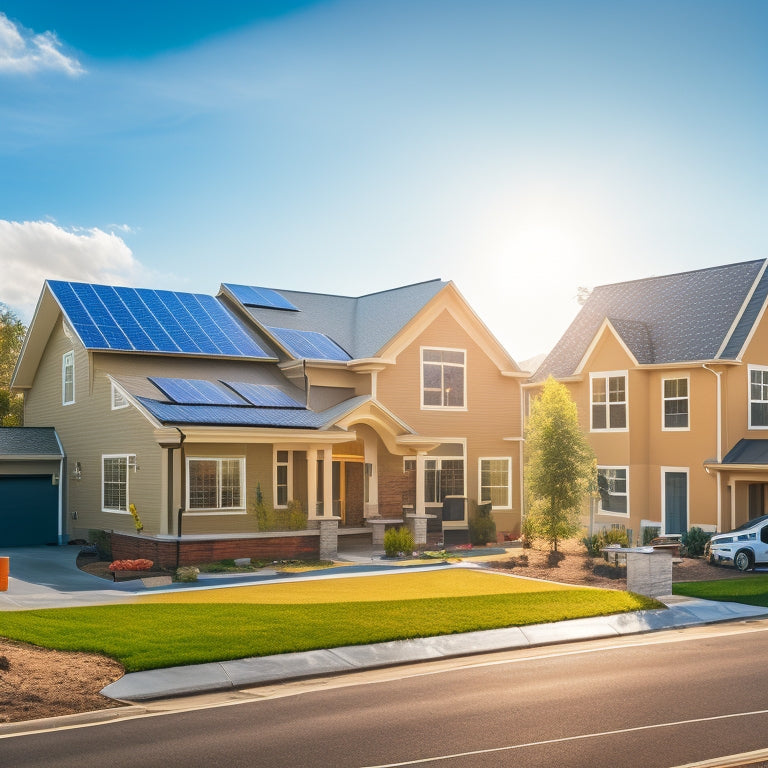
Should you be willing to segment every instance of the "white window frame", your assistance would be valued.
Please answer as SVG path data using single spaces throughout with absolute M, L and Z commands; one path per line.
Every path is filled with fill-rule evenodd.
M 280 446 L 273 446 L 273 487 L 274 509 L 286 509 L 289 501 L 293 498 L 293 451 L 287 448 Z M 278 466 L 287 466 L 286 499 L 286 504 L 278 504 Z M 278 462 L 278 453 L 285 452 L 289 455 L 286 462 Z
M 467 353 L 466 349 L 429 346 L 420 347 L 420 405 L 422 410 L 441 411 L 466 411 L 468 399 L 467 394 Z M 463 362 L 460 366 L 458 363 L 447 363 L 450 367 L 462 367 L 462 374 L 463 402 L 461 405 L 437 405 L 425 403 L 425 392 L 424 369 L 425 363 L 424 356 L 425 352 L 455 352 L 463 354 Z M 441 388 L 441 398 L 444 397 L 445 388 Z M 425 361 L 429 364 L 436 365 L 434 361 Z M 446 363 L 439 363 L 444 370 Z
M 129 402 L 121 390 L 112 381 L 111 388 L 111 410 L 119 410 L 127 408 L 129 406 Z
M 426 455 L 424 458 L 424 491 L 425 507 L 432 508 L 441 508 L 444 501 L 427 501 L 427 488 L 426 484 L 427 476 L 427 471 L 426 462 L 436 460 L 435 472 L 442 472 L 442 461 L 462 461 L 462 481 L 463 493 L 457 495 L 466 496 L 467 484 L 467 461 L 465 455 L 455 456 L 438 456 Z
M 101 458 L 101 508 L 102 512 L 108 513 L 129 515 L 130 495 L 130 476 L 129 469 L 136 467 L 136 458 L 135 454 L 103 454 Z M 108 507 L 106 506 L 104 497 L 105 487 L 105 460 L 114 460 L 116 459 L 125 461 L 125 509 Z
M 662 431 L 690 431 L 691 415 L 691 389 L 690 376 L 670 376 L 662 378 L 661 383 L 661 400 L 662 404 L 661 411 L 661 425 Z M 687 400 L 687 425 L 684 427 L 672 427 L 666 425 L 666 402 L 669 401 Z M 675 397 L 667 398 L 665 394 L 665 383 L 668 381 L 677 381 L 684 380 L 687 382 L 687 393 L 685 397 Z
M 489 496 L 483 497 L 483 490 L 482 478 L 483 468 L 483 462 L 497 461 L 506 463 L 507 467 L 507 481 L 506 486 L 507 496 L 507 505 L 493 505 L 491 509 L 498 510 L 507 510 L 512 509 L 512 461 L 511 457 L 480 457 L 478 460 L 478 489 L 479 503 L 482 503 L 493 500 Z M 500 488 L 504 486 L 487 486 L 490 487 Z
M 630 516 L 630 468 L 627 466 L 597 465 L 598 475 L 601 470 L 608 471 L 625 471 L 625 484 L 626 488 L 624 493 L 610 493 L 614 496 L 626 496 L 626 512 L 621 512 L 613 510 L 605 510 L 602 506 L 602 498 L 598 498 L 598 514 L 606 516 L 613 516 L 625 519 Z
M 590 421 L 590 431 L 599 433 L 612 432 L 616 433 L 629 431 L 629 391 L 628 370 L 615 371 L 597 372 L 590 373 L 589 405 Z M 623 404 L 625 416 L 625 426 L 621 427 L 612 427 L 610 416 L 610 378 L 624 378 L 624 400 L 614 402 L 613 405 Z M 605 383 L 605 388 L 606 398 L 605 402 L 606 416 L 606 427 L 594 427 L 594 380 L 603 380 Z
M 62 359 L 62 405 L 65 406 L 75 403 L 75 364 L 74 351 L 72 350 L 63 354 Z M 68 383 L 71 387 L 71 394 L 68 399 Z
M 768 397 L 763 400 L 753 400 L 752 395 L 752 375 L 753 371 L 757 371 L 762 372 L 768 379 L 768 366 L 760 365 L 748 365 L 747 390 L 748 414 L 748 428 L 751 430 L 764 430 L 768 429 L 768 424 L 762 425 L 752 423 L 752 404 L 765 402 L 768 403 Z M 768 380 L 766 383 L 761 383 L 760 386 L 765 388 L 768 384 Z
M 186 460 L 186 505 L 185 514 L 194 515 L 222 515 L 247 514 L 246 501 L 247 497 L 246 493 L 245 456 L 188 456 Z M 190 481 L 191 475 L 190 464 L 197 461 L 209 461 L 216 462 L 217 466 L 216 474 L 217 504 L 221 505 L 221 462 L 226 461 L 238 461 L 240 465 L 240 505 L 236 507 L 192 507 L 190 503 Z

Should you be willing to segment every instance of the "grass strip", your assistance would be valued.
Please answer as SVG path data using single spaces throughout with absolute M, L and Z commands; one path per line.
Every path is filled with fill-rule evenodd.
M 0 613 L 0 636 L 60 650 L 102 653 L 120 661 L 128 671 L 134 671 L 249 657 L 534 624 L 660 607 L 656 601 L 626 592 L 588 589 L 575 589 L 547 592 L 396 601 L 282 605 L 246 604 L 132 604 Z
M 713 581 L 683 582 L 673 584 L 673 593 L 686 596 L 710 600 L 734 602 L 768 608 L 768 575 L 755 575 L 736 579 L 726 579 Z

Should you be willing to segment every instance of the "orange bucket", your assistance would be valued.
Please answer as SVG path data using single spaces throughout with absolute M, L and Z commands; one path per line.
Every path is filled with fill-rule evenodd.
M 8 587 L 9 571 L 9 557 L 0 557 L 0 591 L 7 591 Z

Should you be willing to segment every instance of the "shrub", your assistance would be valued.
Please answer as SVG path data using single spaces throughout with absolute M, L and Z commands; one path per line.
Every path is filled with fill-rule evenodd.
M 659 536 L 660 532 L 660 527 L 649 526 L 651 527 L 644 527 L 642 530 L 642 546 L 648 546 L 652 540 Z
M 490 542 L 496 542 L 496 525 L 491 515 L 491 503 L 483 504 L 478 506 L 469 521 L 469 530 L 470 542 L 474 545 L 484 545 Z
M 601 539 L 600 534 L 593 534 L 590 536 L 586 536 L 581 540 L 587 551 L 588 556 L 592 558 L 600 557 Z
M 522 522 L 521 529 L 521 540 L 524 548 L 530 548 L 537 537 L 537 530 L 533 520 L 528 516 L 526 515 Z
M 601 533 L 601 538 L 603 542 L 602 546 L 616 545 L 617 544 L 623 547 L 629 547 L 629 540 L 626 530 L 622 528 L 609 528 L 603 530 Z
M 111 533 L 107 531 L 94 529 L 89 531 L 89 542 L 93 544 L 96 548 L 99 556 L 102 560 L 112 560 L 111 539 Z
M 604 528 L 601 532 L 582 538 L 582 542 L 587 550 L 588 555 L 593 558 L 601 555 L 600 550 L 607 546 L 614 545 L 618 545 L 622 547 L 629 547 L 629 540 L 626 530 L 619 528 Z
M 199 574 L 199 568 L 192 566 L 182 566 L 177 569 L 175 576 L 177 582 L 192 582 L 196 581 Z
M 265 502 L 260 482 L 257 482 L 255 493 L 254 501 L 249 510 L 256 517 L 257 523 L 257 527 L 259 531 L 270 531 L 275 529 L 275 510 Z
M 139 571 L 150 570 L 154 565 L 153 561 L 146 559 L 126 559 L 122 560 L 116 560 L 110 563 L 109 568 L 110 571 Z
M 405 554 L 412 554 L 414 547 L 414 540 L 411 531 L 406 527 L 398 527 L 386 529 L 384 537 L 384 549 L 387 557 L 396 557 Z
M 705 552 L 706 546 L 712 534 L 704 531 L 698 527 L 692 527 L 690 530 L 682 534 L 682 545 L 684 555 L 691 558 L 701 557 Z
M 288 518 L 287 523 L 288 530 L 304 530 L 307 526 L 307 516 L 302 509 L 301 502 L 297 500 L 289 500 L 287 507 Z

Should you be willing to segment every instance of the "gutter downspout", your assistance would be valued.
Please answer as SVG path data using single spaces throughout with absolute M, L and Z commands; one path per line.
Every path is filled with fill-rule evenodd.
M 722 463 L 722 384 L 721 380 L 722 372 L 715 371 L 703 363 L 702 367 L 717 377 L 716 403 L 717 417 L 716 458 L 718 465 Z M 722 531 L 722 476 L 719 470 L 716 475 L 717 487 L 717 530 Z
M 171 528 L 172 520 L 173 494 L 174 489 L 173 476 L 173 452 L 177 449 L 182 449 L 186 436 L 177 426 L 176 428 L 180 436 L 179 444 L 168 447 L 168 467 L 167 471 L 168 475 L 167 502 L 169 528 Z M 176 550 L 176 565 L 177 569 L 179 565 L 180 547 L 180 539 L 182 531 L 182 523 L 183 503 L 178 511 Z M 181 492 L 181 497 L 183 501 L 184 490 L 182 485 Z M 182 451 L 182 478 L 183 476 L 183 449 Z

